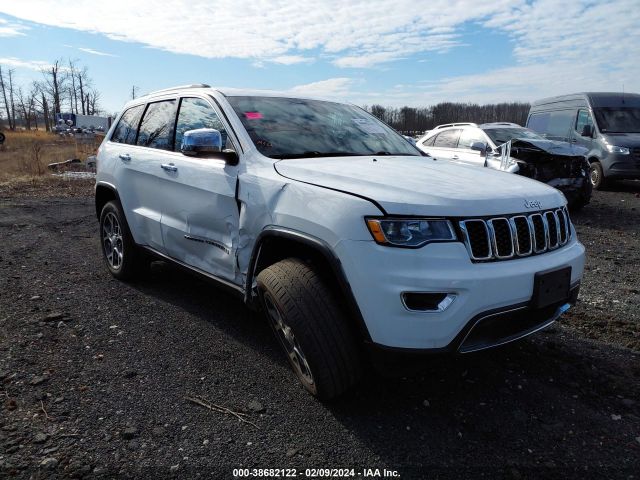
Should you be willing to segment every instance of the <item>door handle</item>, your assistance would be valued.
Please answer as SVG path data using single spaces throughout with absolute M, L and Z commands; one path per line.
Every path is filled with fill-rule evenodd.
M 460 158 L 456 155 L 453 155 L 452 158 L 453 159 L 457 160 L 458 159 Z
M 131 160 L 131 158 L 129 154 L 120 154 L 119 157 L 121 160 L 127 162 Z
M 177 172 L 178 168 L 172 163 L 168 163 L 170 164 L 161 164 L 161 168 L 165 170 L 166 171 L 173 172 Z

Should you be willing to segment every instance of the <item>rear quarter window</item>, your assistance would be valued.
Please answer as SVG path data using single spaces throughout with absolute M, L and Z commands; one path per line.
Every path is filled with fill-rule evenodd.
M 424 146 L 433 146 L 435 141 L 436 135 L 433 136 L 425 140 L 421 143 Z
M 135 144 L 138 127 L 143 109 L 144 105 L 140 105 L 131 108 L 124 112 L 115 128 L 110 140 L 113 142 L 127 144 L 131 145 Z
M 460 134 L 461 130 L 459 129 L 451 129 L 438 134 L 433 145 L 435 147 L 450 148 L 456 148 Z

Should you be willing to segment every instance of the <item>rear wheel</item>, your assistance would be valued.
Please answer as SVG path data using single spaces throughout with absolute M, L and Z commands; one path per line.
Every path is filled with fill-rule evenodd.
M 601 163 L 597 161 L 593 161 L 590 165 L 590 177 L 591 183 L 594 189 L 599 190 L 605 188 L 607 183 L 606 180 Z
M 357 383 L 361 375 L 361 365 L 355 342 L 348 325 L 348 320 L 333 293 L 314 269 L 297 259 L 290 258 L 281 261 L 261 271 L 257 278 L 257 284 L 265 314 L 296 375 L 307 391 L 320 398 L 326 400 L 339 396 Z
M 139 276 L 149 266 L 149 261 L 145 254 L 136 246 L 123 213 L 122 208 L 118 201 L 113 200 L 105 203 L 100 216 L 100 230 L 101 246 L 104 260 L 110 272 L 117 278 L 123 280 L 131 280 Z

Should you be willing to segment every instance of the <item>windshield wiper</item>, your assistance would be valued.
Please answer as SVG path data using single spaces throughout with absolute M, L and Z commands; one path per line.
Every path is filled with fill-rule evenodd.
M 321 157 L 329 157 L 352 156 L 386 156 L 390 155 L 405 156 L 420 156 L 417 154 L 415 155 L 407 153 L 393 153 L 386 151 L 381 151 L 374 153 L 338 152 L 340 151 L 332 152 L 307 151 L 302 153 L 277 155 L 272 158 L 285 159 L 312 158 Z
M 316 157 L 326 157 L 349 156 L 358 156 L 362 154 L 351 152 L 330 152 L 310 151 L 306 151 L 302 153 L 287 154 L 279 155 L 274 158 L 285 159 L 309 158 Z

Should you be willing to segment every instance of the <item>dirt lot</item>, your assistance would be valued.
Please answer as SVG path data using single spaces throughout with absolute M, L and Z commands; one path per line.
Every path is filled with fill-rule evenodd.
M 334 467 L 363 468 L 396 470 L 404 478 L 639 478 L 640 466 L 640 271 L 640 185 L 629 181 L 608 192 L 597 192 L 592 204 L 573 217 L 589 255 L 580 302 L 560 324 L 527 340 L 497 350 L 465 356 L 432 358 L 425 361 L 423 373 L 413 378 L 385 379 L 372 375 L 349 397 L 325 406 L 299 388 L 265 323 L 232 297 L 167 266 L 156 263 L 147 283 L 124 284 L 111 277 L 100 261 L 96 220 L 86 184 L 67 188 L 64 198 L 50 188 L 42 199 L 37 189 L 0 188 L 0 474 L 26 478 L 83 477 L 129 477 L 232 478 L 233 468 L 296 468 L 301 478 L 306 468 Z M 185 399 L 189 394 L 247 415 L 245 424 L 232 415 L 206 409 Z

